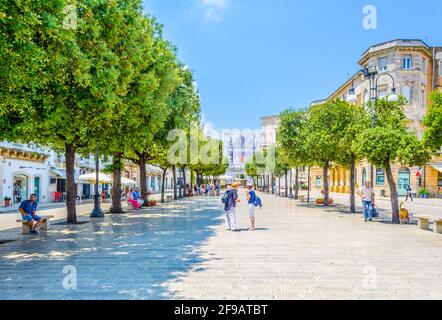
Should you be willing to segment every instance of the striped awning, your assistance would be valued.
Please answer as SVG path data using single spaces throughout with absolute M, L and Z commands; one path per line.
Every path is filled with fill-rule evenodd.
M 440 162 L 432 162 L 428 164 L 431 166 L 440 172 L 442 172 L 442 161 Z

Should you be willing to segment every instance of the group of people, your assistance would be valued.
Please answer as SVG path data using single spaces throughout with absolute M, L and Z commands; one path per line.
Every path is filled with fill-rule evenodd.
M 237 205 L 240 201 L 238 191 L 240 184 L 236 182 L 229 186 L 223 198 L 225 216 L 227 231 L 237 232 L 241 230 L 237 227 L 236 216 L 236 209 Z M 253 231 L 256 230 L 255 223 L 256 225 L 255 212 L 257 201 L 257 196 L 253 186 L 249 184 L 246 191 L 246 198 L 250 223 L 249 231 Z
M 212 183 L 205 185 L 204 184 L 200 185 L 196 185 L 194 186 L 194 190 L 195 194 L 199 195 L 212 196 L 219 196 L 220 194 L 221 187 L 219 183 L 219 182 L 215 183 Z
M 140 210 L 140 202 L 141 198 L 140 193 L 138 188 L 134 190 L 132 189 L 130 189 L 128 193 L 127 191 L 126 197 L 126 201 L 132 205 L 135 211 L 136 210 Z

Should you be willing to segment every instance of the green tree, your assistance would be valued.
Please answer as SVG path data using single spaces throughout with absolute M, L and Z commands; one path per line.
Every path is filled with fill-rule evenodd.
M 277 142 L 282 154 L 284 154 L 287 162 L 291 168 L 296 168 L 295 177 L 295 199 L 298 199 L 299 195 L 299 167 L 304 166 L 309 164 L 309 157 L 310 155 L 309 150 L 306 149 L 304 133 L 305 133 L 305 127 L 307 123 L 307 113 L 302 110 L 287 109 L 280 114 L 280 124 L 278 129 Z
M 10 23 L 2 24 L 1 35 L 8 35 L 8 39 L 0 41 L 8 43 L 9 50 L 15 50 L 21 54 L 28 52 L 31 47 L 36 53 L 29 59 L 15 60 L 16 71 L 24 81 L 32 71 L 30 82 L 8 92 L 12 97 L 7 104 L 19 108 L 16 104 L 25 89 L 31 89 L 26 98 L 13 129 L 11 139 L 43 144 L 65 154 L 67 183 L 67 222 L 76 222 L 76 187 L 74 178 L 75 160 L 76 153 L 90 153 L 95 147 L 95 142 L 99 140 L 101 131 L 97 129 L 108 123 L 114 113 L 126 91 L 132 75 L 132 66 L 127 58 L 125 49 L 121 50 L 122 39 L 129 36 L 128 30 L 134 27 L 133 18 L 141 12 L 141 1 L 130 2 L 117 0 L 94 2 L 90 1 L 77 3 L 76 12 L 77 24 L 75 28 L 67 28 L 64 24 L 66 6 L 74 2 L 61 0 L 35 4 L 27 3 L 24 10 L 22 1 L 10 1 L 1 11 L 5 13 Z M 8 81 L 7 86 L 13 86 L 19 82 Z M 1 66 L 7 62 L 2 54 Z M 6 75 L 12 71 L 7 69 Z M 10 109 L 7 114 L 15 111 Z
M 391 164 L 397 162 L 403 165 L 414 166 L 421 166 L 426 164 L 431 157 L 422 144 L 413 133 L 408 132 L 402 107 L 405 100 L 401 98 L 398 102 L 390 102 L 385 99 L 378 100 L 376 104 L 376 115 L 375 128 L 370 128 L 365 130 L 357 136 L 353 144 L 353 149 L 359 154 L 364 157 L 374 165 L 385 169 L 387 178 L 389 184 L 392 209 L 392 222 L 396 224 L 400 223 L 397 186 L 394 180 Z
M 424 144 L 432 150 L 439 152 L 442 145 L 442 92 L 433 92 L 431 96 L 432 104 L 429 108 L 429 111 L 425 119 L 426 130 L 424 134 Z
M 313 163 L 323 168 L 323 179 L 324 205 L 328 207 L 329 197 L 329 170 L 332 164 L 339 160 L 341 153 L 339 141 L 341 141 L 346 128 L 346 123 L 340 120 L 347 115 L 348 109 L 343 103 L 327 102 L 326 103 L 317 105 L 311 107 L 308 113 L 308 121 L 302 133 L 306 149 L 310 153 L 309 157 Z
M 149 95 L 143 97 L 143 87 L 137 88 L 131 98 L 129 103 L 137 107 L 133 116 L 138 119 L 138 125 L 133 128 L 129 135 L 130 144 L 124 156 L 140 167 L 140 181 L 141 195 L 147 206 L 147 185 L 146 164 L 155 159 L 160 150 L 154 139 L 156 134 L 163 126 L 172 110 L 168 102 L 171 94 L 182 84 L 182 80 L 180 76 L 180 67 L 176 57 L 175 49 L 168 42 L 163 39 L 161 27 L 155 23 L 154 26 L 153 60 L 151 65 L 147 68 L 144 81 L 148 81 L 147 85 L 153 87 L 149 91 Z
M 339 119 L 343 132 L 340 140 L 335 142 L 339 152 L 336 162 L 337 164 L 350 170 L 350 210 L 352 213 L 356 213 L 356 162 L 361 159 L 360 155 L 352 148 L 352 144 L 356 136 L 370 126 L 370 118 L 368 113 L 361 106 L 354 106 L 342 100 L 334 101 L 335 107 L 340 108 L 344 111 Z

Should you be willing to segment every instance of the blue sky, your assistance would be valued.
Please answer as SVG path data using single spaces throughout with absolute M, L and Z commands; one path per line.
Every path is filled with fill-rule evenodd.
M 357 62 L 364 51 L 371 45 L 398 38 L 416 38 L 424 40 L 430 45 L 442 46 L 442 34 L 440 26 L 440 13 L 442 9 L 442 0 L 427 0 L 418 5 L 413 0 L 332 0 L 144 0 L 145 10 L 155 16 L 164 26 L 165 37 L 178 47 L 180 58 L 194 71 L 201 97 L 204 119 L 217 129 L 244 128 L 260 128 L 260 116 L 278 114 L 287 107 L 306 107 L 314 100 L 326 97 L 352 74 L 358 70 Z M 374 5 L 377 10 L 377 30 L 367 30 L 363 28 L 363 8 L 367 5 Z

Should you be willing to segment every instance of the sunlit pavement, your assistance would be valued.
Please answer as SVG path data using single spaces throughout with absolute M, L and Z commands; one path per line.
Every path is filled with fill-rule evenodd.
M 54 226 L 48 234 L 35 237 L 18 235 L 16 241 L 0 245 L 0 299 L 384 299 L 442 299 L 442 249 L 442 235 L 418 230 L 416 226 L 393 226 L 382 222 L 365 223 L 360 216 L 341 213 L 332 208 L 326 210 L 288 199 L 263 194 L 264 209 L 256 211 L 258 231 L 247 232 L 248 222 L 247 208 L 244 202 L 244 190 L 239 190 L 243 200 L 238 209 L 238 222 L 243 231 L 236 233 L 226 231 L 219 198 L 200 198 L 174 202 L 163 206 L 125 215 L 108 215 L 105 219 L 78 226 Z M 76 271 L 76 289 L 72 287 L 72 270 Z
M 395 226 L 381 222 L 365 223 L 360 215 L 353 215 L 337 212 L 335 208 L 325 209 L 288 199 L 263 194 L 264 209 L 256 212 L 258 232 L 227 233 L 224 226 L 218 226 L 215 235 L 201 247 L 197 249 L 201 262 L 179 277 L 180 281 L 169 281 L 167 286 L 176 298 L 207 299 L 412 299 L 442 299 L 442 249 L 442 235 L 418 230 L 415 225 Z M 238 211 L 239 225 L 244 228 L 248 227 L 246 206 L 242 203 Z
M 167 281 L 173 281 L 176 273 L 187 271 L 200 261 L 198 255 L 192 251 L 214 234 L 212 227 L 220 223 L 219 217 L 220 211 L 214 199 L 198 199 L 167 204 L 161 207 L 149 209 L 124 215 L 107 215 L 105 219 L 78 226 L 60 226 L 54 225 L 47 235 L 33 236 L 18 236 L 19 240 L 0 245 L 0 299 L 161 299 L 170 298 L 171 294 L 161 285 Z M 76 290 L 65 290 L 74 287 L 72 281 L 73 270 L 77 277 Z

